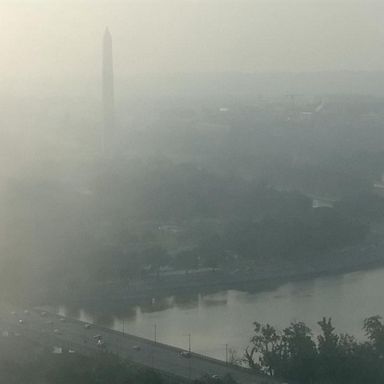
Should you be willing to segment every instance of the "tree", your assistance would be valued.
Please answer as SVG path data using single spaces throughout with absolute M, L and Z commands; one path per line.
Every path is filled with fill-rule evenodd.
M 175 255 L 174 263 L 177 268 L 183 268 L 187 272 L 191 269 L 197 268 L 198 264 L 198 257 L 197 248 L 192 248 L 194 249 L 190 249 L 181 251 Z
M 369 340 L 372 344 L 374 349 L 378 355 L 382 358 L 384 358 L 384 325 L 381 317 L 377 315 L 365 319 L 363 328 Z
M 380 316 L 374 316 L 364 320 L 364 329 L 369 341 L 358 342 L 354 337 L 347 334 L 336 334 L 330 318 L 324 318 L 318 322 L 321 332 L 317 338 L 313 340 L 311 329 L 301 322 L 295 322 L 280 332 L 268 324 L 264 325 L 255 322 L 254 335 L 251 339 L 251 346 L 246 349 L 245 356 L 250 367 L 264 373 L 303 384 L 360 384 L 364 383 L 379 384 L 384 383 L 384 355 L 382 350 L 384 341 L 384 325 Z
M 341 350 L 340 352 L 339 343 L 340 337 L 334 333 L 335 329 L 332 324 L 331 318 L 326 319 L 324 316 L 323 319 L 318 322 L 322 333 L 318 337 L 319 365 L 319 370 L 321 371 L 321 375 L 329 379 L 335 376 L 338 370 L 338 365 L 340 362 Z M 348 339 L 344 339 L 345 342 Z
M 281 357 L 280 366 L 277 372 L 279 376 L 283 377 L 285 376 L 306 382 L 310 382 L 313 380 L 315 373 L 317 352 L 315 343 L 312 339 L 312 331 L 302 322 L 293 322 L 291 325 L 283 330 L 282 345 L 283 343 L 283 352 Z
M 255 334 L 251 339 L 252 347 L 245 350 L 245 358 L 251 368 L 268 374 L 272 376 L 274 374 L 278 361 L 280 358 L 282 350 L 282 337 L 273 326 L 269 324 L 263 325 L 257 322 L 254 322 L 254 330 Z
M 169 261 L 168 255 L 166 251 L 161 247 L 157 245 L 155 245 L 147 248 L 142 251 L 142 256 L 146 263 L 150 265 L 151 267 L 151 271 L 156 273 L 159 274 L 160 267 L 166 265 Z

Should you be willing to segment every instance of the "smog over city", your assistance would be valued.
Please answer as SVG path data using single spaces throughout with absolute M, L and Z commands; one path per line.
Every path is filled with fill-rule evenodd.
M 0 0 L 0 205 L 0 383 L 23 384 L 279 384 L 380 384 L 384 383 L 384 73 L 384 1 L 373 0 Z

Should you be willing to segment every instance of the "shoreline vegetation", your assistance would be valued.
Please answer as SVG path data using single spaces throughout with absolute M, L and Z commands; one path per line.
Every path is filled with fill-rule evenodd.
M 354 335 L 343 333 L 337 334 L 330 318 L 323 318 L 317 323 L 320 329 L 319 335 L 315 336 L 312 330 L 303 322 L 298 321 L 294 322 L 282 330 L 277 329 L 269 324 L 254 323 L 254 334 L 245 352 L 245 359 L 249 367 L 259 373 L 263 373 L 273 377 L 298 383 L 326 384 L 341 384 L 382 383 L 384 379 L 384 324 L 381 316 L 371 316 L 364 320 L 363 330 L 367 339 L 359 342 Z
M 384 247 L 384 243 L 369 244 L 345 248 L 340 251 L 336 251 L 323 254 L 321 258 L 311 260 L 310 264 L 303 260 L 290 261 L 284 264 L 263 266 L 257 267 L 243 271 L 232 271 L 217 269 L 213 269 L 201 271 L 179 271 L 180 273 L 166 276 L 162 275 L 150 276 L 144 280 L 132 281 L 125 283 L 115 283 L 95 285 L 85 290 L 81 296 L 77 295 L 70 297 L 66 295 L 62 297 L 63 304 L 85 304 L 89 306 L 96 306 L 100 303 L 106 306 L 122 303 L 132 305 L 150 301 L 154 298 L 162 298 L 167 296 L 188 294 L 209 293 L 233 289 L 254 292 L 260 292 L 272 289 L 281 285 L 296 281 L 313 279 L 324 276 L 339 275 L 378 268 L 384 266 L 384 255 L 381 251 Z M 364 259 L 360 255 L 364 253 Z
M 10 207 L 7 224 L 8 244 L 0 264 L 0 291 L 3 300 L 32 305 L 85 302 L 89 305 L 100 303 L 104 306 L 120 301 L 131 302 L 169 295 L 228 289 L 256 290 L 293 280 L 312 278 L 320 275 L 347 272 L 383 262 L 384 198 L 372 191 L 373 178 L 363 183 L 359 189 L 353 182 L 349 189 L 352 194 L 341 196 L 329 206 L 313 206 L 313 197 L 298 190 L 285 189 L 258 178 L 233 177 L 216 173 L 193 164 L 179 164 L 168 162 L 135 163 L 126 161 L 118 164 L 112 162 L 93 170 L 92 185 L 87 193 L 74 196 L 69 188 L 57 194 L 61 186 L 51 174 L 42 185 L 46 194 L 37 205 L 33 200 L 36 184 L 16 182 L 8 191 L 6 203 Z M 25 243 L 18 240 L 20 222 L 31 237 Z M 36 225 L 36 217 L 42 219 Z

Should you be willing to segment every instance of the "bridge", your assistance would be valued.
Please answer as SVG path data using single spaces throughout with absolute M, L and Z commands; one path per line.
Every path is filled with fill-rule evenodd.
M 223 377 L 229 373 L 239 384 L 270 384 L 278 382 L 269 377 L 254 373 L 248 369 L 229 364 L 222 361 L 191 352 L 186 351 L 172 346 L 91 324 L 39 310 L 31 310 L 30 312 L 18 311 L 14 313 L 9 312 L 1 316 L 1 329 L 21 335 L 37 341 L 50 348 L 59 347 L 55 350 L 71 350 L 75 353 L 90 355 L 103 351 L 113 353 L 125 360 L 153 369 L 161 373 L 175 377 L 185 381 L 190 381 L 200 378 L 204 375 Z

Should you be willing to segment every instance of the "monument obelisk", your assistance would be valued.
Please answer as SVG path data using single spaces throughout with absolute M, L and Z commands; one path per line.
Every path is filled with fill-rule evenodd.
M 103 39 L 102 56 L 102 92 L 103 114 L 103 122 L 102 143 L 103 153 L 107 153 L 111 151 L 114 140 L 115 117 L 114 116 L 114 85 L 113 66 L 112 43 L 112 38 L 108 28 L 106 28 Z

